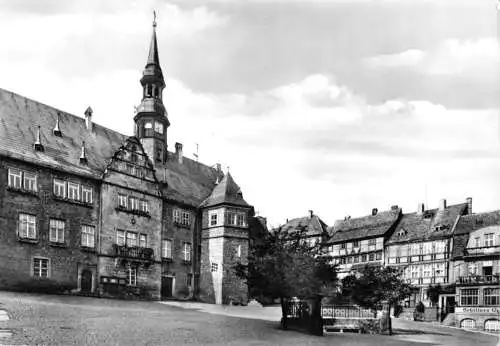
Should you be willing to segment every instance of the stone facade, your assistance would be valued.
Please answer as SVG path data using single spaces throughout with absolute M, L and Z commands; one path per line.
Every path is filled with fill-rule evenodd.
M 88 270 L 92 275 L 89 291 L 94 291 L 97 285 L 96 277 L 97 257 L 94 248 L 83 246 L 81 236 L 82 226 L 98 227 L 99 194 L 99 183 L 95 180 L 73 175 L 66 172 L 52 170 L 20 161 L 4 158 L 0 158 L 0 287 L 27 290 L 40 288 L 49 290 L 51 289 L 80 290 L 82 270 Z M 92 203 L 79 202 L 68 198 L 67 191 L 65 196 L 56 197 L 53 188 L 54 178 L 64 182 L 67 190 L 67 182 L 78 184 L 81 193 L 82 186 L 90 188 L 93 194 Z M 40 276 L 34 273 L 35 259 L 46 260 L 47 275 Z M 61 222 L 64 234 L 59 233 L 57 239 L 51 238 L 50 233 L 51 220 Z M 22 221 L 23 215 L 29 215 L 34 224 L 26 234 L 27 223 Z M 29 185 L 23 177 L 31 174 L 35 180 L 34 185 Z M 13 182 L 18 173 L 21 174 L 20 184 Z M 94 233 L 93 241 L 97 242 L 97 234 Z M 42 270 L 37 266 L 37 271 Z
M 249 239 L 248 220 L 251 216 L 248 208 L 221 205 L 208 209 L 203 212 L 203 218 L 201 242 L 201 274 L 200 299 L 207 302 L 220 304 L 237 303 L 246 303 L 248 299 L 248 288 L 243 280 L 236 276 L 234 267 L 237 263 L 248 264 Z M 238 226 L 233 224 L 228 215 L 240 215 L 245 220 Z M 217 215 L 215 223 L 211 215 Z
M 182 298 L 224 303 L 236 300 L 245 304 L 247 300 L 247 287 L 231 270 L 238 261 L 246 264 L 248 253 L 248 225 L 254 209 L 244 200 L 241 191 L 229 173 L 224 174 L 218 164 L 214 168 L 182 156 L 182 144 L 175 142 L 175 153 L 167 152 L 167 130 L 170 124 L 162 98 L 165 83 L 159 60 L 155 27 L 147 61 L 141 80 L 142 98 L 134 116 L 134 136 L 129 137 L 93 123 L 92 108 L 88 108 L 83 119 L 10 92 L 0 89 L 0 241 L 0 289 L 32 289 L 134 299 Z M 208 242 L 202 241 L 202 225 L 209 225 L 209 209 L 222 208 L 219 223 L 221 233 L 213 237 Z M 212 286 L 211 255 L 216 253 L 220 269 L 220 284 Z M 221 296 L 215 300 L 214 288 Z

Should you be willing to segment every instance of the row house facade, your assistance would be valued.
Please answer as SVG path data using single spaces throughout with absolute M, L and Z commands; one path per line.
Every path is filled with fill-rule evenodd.
M 393 230 L 401 216 L 402 210 L 397 206 L 393 206 L 390 210 L 379 212 L 375 207 L 370 215 L 356 218 L 347 217 L 343 220 L 338 220 L 330 230 L 331 237 L 326 244 L 328 254 L 333 257 L 334 261 L 338 264 L 338 278 L 341 279 L 348 275 L 354 270 L 367 265 L 372 266 L 382 266 L 384 263 L 384 244 Z
M 420 301 L 429 307 L 430 303 L 427 293 L 427 288 L 431 285 L 440 285 L 444 290 L 448 290 L 450 295 L 448 300 L 448 304 L 453 304 L 453 272 L 451 262 L 451 252 L 453 244 L 452 234 L 459 216 L 468 214 L 472 209 L 472 200 L 468 198 L 465 203 L 448 206 L 446 200 L 440 200 L 439 208 L 433 209 L 425 209 L 424 204 L 419 204 L 417 211 L 413 213 L 404 214 L 385 246 L 386 250 L 386 265 L 401 268 L 403 272 L 403 278 L 417 288 L 410 298 L 404 305 L 408 307 L 414 307 Z
M 155 22 L 147 61 L 141 80 L 142 98 L 134 117 L 134 136 L 127 136 L 96 124 L 90 106 L 85 112 L 85 118 L 77 117 L 0 88 L 0 288 L 22 290 L 44 289 L 102 296 L 154 299 L 173 297 L 196 298 L 210 303 L 247 302 L 247 287 L 233 272 L 233 264 L 247 261 L 250 227 L 261 223 L 253 221 L 253 207 L 244 200 L 241 190 L 229 173 L 224 174 L 219 165 L 209 166 L 184 157 L 182 144 L 176 143 L 174 152 L 167 149 L 167 132 L 170 122 L 163 101 L 164 77 L 159 61 Z
M 500 211 L 461 216 L 458 222 L 454 234 L 454 245 L 452 253 L 454 280 L 456 288 L 455 324 L 462 328 L 500 332 Z

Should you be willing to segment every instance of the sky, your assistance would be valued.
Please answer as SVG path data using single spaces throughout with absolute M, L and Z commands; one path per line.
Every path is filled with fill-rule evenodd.
M 219 163 L 230 172 L 258 214 L 267 218 L 270 226 L 282 224 L 288 219 L 305 216 L 312 210 L 330 225 L 348 215 L 355 217 L 370 214 L 372 209 L 385 210 L 397 204 L 406 212 L 414 212 L 421 202 L 434 209 L 444 197 L 451 204 L 461 203 L 472 196 L 475 212 L 500 209 L 500 58 L 496 1 L 492 0 L 247 0 L 182 0 L 173 1 L 151 0 L 68 0 L 0 0 L 0 87 L 82 117 L 87 106 L 93 107 L 95 122 L 128 135 L 133 135 L 134 106 L 139 105 L 142 94 L 139 80 L 146 61 L 151 34 L 153 8 L 157 11 L 157 31 L 160 59 L 167 86 L 164 92 L 164 102 L 169 114 L 168 146 L 173 151 L 175 142 L 183 143 L 185 156 L 192 157 L 197 143 L 200 161 L 209 165 Z

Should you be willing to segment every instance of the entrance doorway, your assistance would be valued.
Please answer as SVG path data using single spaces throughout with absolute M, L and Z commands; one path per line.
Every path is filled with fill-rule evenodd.
M 162 285 L 161 292 L 162 298 L 171 298 L 173 294 L 173 277 L 162 277 Z
M 92 289 L 92 272 L 89 270 L 82 270 L 81 275 L 80 284 L 80 288 L 82 293 L 91 293 Z

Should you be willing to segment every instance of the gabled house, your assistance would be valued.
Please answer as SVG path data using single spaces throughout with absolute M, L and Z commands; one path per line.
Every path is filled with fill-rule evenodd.
M 311 209 L 308 216 L 288 220 L 284 225 L 280 226 L 282 232 L 290 236 L 291 238 L 296 236 L 311 246 L 319 245 L 322 246 L 328 241 L 329 234 L 328 233 L 328 227 L 326 223 L 322 221 L 320 217 L 314 214 L 314 213 Z
M 452 260 L 456 293 L 455 321 L 457 327 L 498 332 L 500 327 L 500 211 L 488 212 L 461 216 L 458 221 L 453 234 L 453 243 Z
M 338 277 L 341 279 L 349 274 L 350 272 L 366 265 L 373 265 L 382 266 L 384 263 L 384 243 L 391 235 L 401 217 L 402 211 L 398 206 L 392 206 L 390 210 L 380 212 L 375 207 L 370 215 L 356 218 L 347 217 L 343 220 L 338 220 L 330 230 L 331 237 L 327 243 L 328 251 L 338 265 Z
M 402 268 L 404 274 L 403 276 L 406 281 L 418 288 L 405 304 L 409 307 L 414 307 L 419 302 L 429 305 L 430 303 L 426 293 L 429 286 L 439 284 L 445 289 L 449 288 L 449 293 L 453 294 L 453 287 L 449 287 L 452 281 L 452 271 L 450 267 L 450 258 L 452 246 L 452 236 L 454 228 L 460 216 L 469 214 L 472 209 L 472 199 L 468 198 L 465 203 L 448 206 L 445 199 L 440 201 L 439 209 L 425 209 L 424 204 L 419 204 L 417 211 L 413 213 L 404 214 L 386 243 L 386 265 Z

